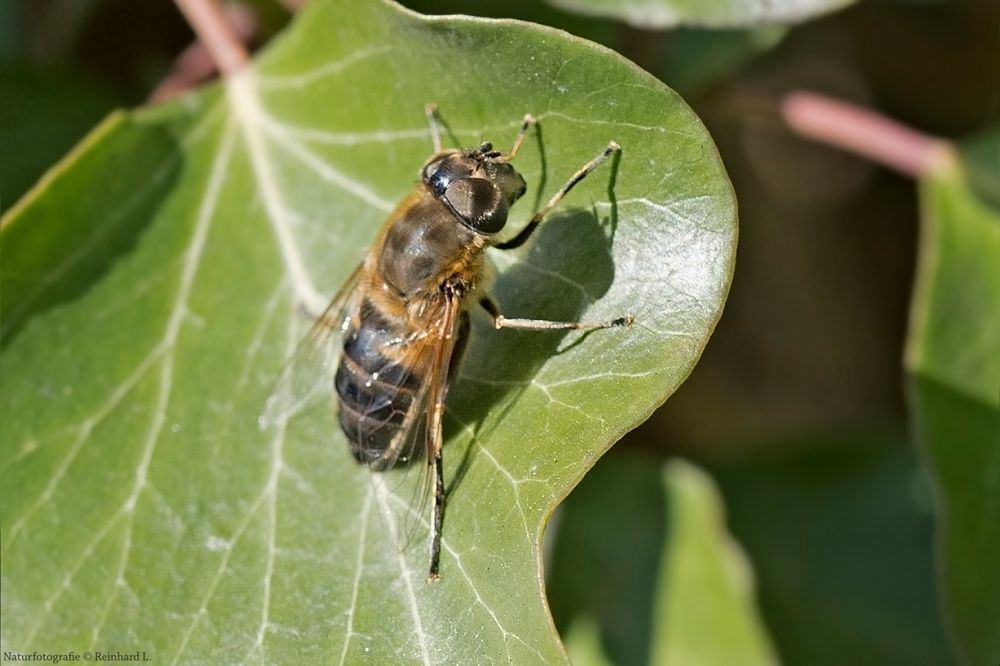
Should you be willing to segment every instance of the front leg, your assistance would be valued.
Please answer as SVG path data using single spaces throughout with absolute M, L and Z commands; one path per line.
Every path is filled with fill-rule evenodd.
M 495 245 L 496 249 L 507 250 L 516 249 L 527 241 L 546 217 L 570 190 L 610 157 L 615 154 L 621 152 L 621 147 L 612 140 L 603 151 L 576 171 L 570 178 L 549 200 L 542 209 L 535 213 L 525 227 L 513 238 Z M 524 123 L 528 122 L 527 116 Z

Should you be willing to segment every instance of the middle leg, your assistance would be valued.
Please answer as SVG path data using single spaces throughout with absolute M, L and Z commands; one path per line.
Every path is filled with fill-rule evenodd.
M 563 322 L 547 320 L 516 318 L 507 318 L 501 312 L 498 304 L 491 297 L 485 296 L 480 299 L 480 304 L 492 318 L 496 329 L 506 328 L 528 330 L 590 330 L 617 327 L 630 327 L 634 321 L 634 316 L 630 314 L 626 316 L 610 320 L 594 322 Z

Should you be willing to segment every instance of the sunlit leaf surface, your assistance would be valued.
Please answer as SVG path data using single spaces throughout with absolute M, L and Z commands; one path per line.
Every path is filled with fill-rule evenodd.
M 714 146 L 699 120 L 675 94 L 622 58 L 564 33 L 512 22 L 449 18 L 426 20 L 382 2 L 315 1 L 256 64 L 226 85 L 171 105 L 112 118 L 3 221 L 5 346 L 0 430 L 3 646 L 13 650 L 145 650 L 159 663 L 552 663 L 566 659 L 545 607 L 538 542 L 549 513 L 603 451 L 662 402 L 690 372 L 721 312 L 732 270 L 736 235 L 734 198 Z M 438 102 L 448 143 L 509 145 L 526 111 L 540 122 L 516 161 L 531 190 L 511 213 L 514 231 L 581 164 L 616 139 L 623 153 L 576 188 L 531 244 L 515 253 L 496 253 L 495 295 L 509 316 L 565 319 L 636 315 L 634 328 L 578 335 L 493 332 L 484 317 L 474 317 L 473 341 L 448 405 L 445 456 L 450 491 L 440 583 L 427 584 L 426 516 L 408 511 L 420 473 L 373 475 L 352 461 L 325 400 L 264 432 L 255 422 L 275 377 L 309 324 L 297 308 L 323 303 L 350 273 L 431 150 L 423 107 Z

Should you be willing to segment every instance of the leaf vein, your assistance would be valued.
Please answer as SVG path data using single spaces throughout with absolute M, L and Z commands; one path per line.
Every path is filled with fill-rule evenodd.
M 424 629 L 419 607 L 412 581 L 411 571 L 402 552 L 397 549 L 396 558 L 406 593 L 406 599 L 414 625 L 414 631 L 421 654 L 423 663 L 429 666 L 431 662 L 428 646 L 428 637 Z M 373 485 L 375 494 L 385 521 L 389 528 L 393 542 L 399 543 L 399 533 L 394 516 L 388 505 L 388 498 L 393 496 L 386 486 L 383 478 L 379 475 L 373 475 Z
M 227 80 L 227 90 L 233 115 L 242 129 L 251 164 L 267 213 L 268 220 L 274 232 L 284 262 L 296 294 L 300 301 L 314 311 L 322 311 L 324 300 L 315 287 L 306 268 L 291 230 L 290 214 L 282 197 L 274 175 L 260 125 L 263 113 L 254 86 L 253 71 L 249 69 Z
M 363 507 L 360 516 L 360 524 L 359 545 L 357 550 L 355 575 L 352 585 L 352 591 L 347 620 L 344 641 L 339 662 L 341 666 L 345 664 L 351 640 L 355 634 L 353 628 L 354 614 L 357 603 L 360 583 L 364 566 L 364 558 L 366 546 L 367 530 L 371 506 L 372 492 L 365 494 Z
M 295 74 L 273 75 L 263 75 L 259 77 L 261 89 L 278 90 L 293 88 L 302 88 L 319 80 L 342 72 L 354 65 L 364 61 L 389 52 L 393 50 L 392 46 L 382 45 L 369 48 L 357 50 L 340 59 L 328 62 L 314 68 Z

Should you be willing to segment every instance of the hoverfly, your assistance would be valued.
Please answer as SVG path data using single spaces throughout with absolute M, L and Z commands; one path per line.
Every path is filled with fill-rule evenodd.
M 355 460 L 379 472 L 424 455 L 426 478 L 433 483 L 429 580 L 438 579 L 445 497 L 442 461 L 442 424 L 446 395 L 469 334 L 469 308 L 479 304 L 492 319 L 495 328 L 539 330 L 597 329 L 632 325 L 632 315 L 602 322 L 565 322 L 505 317 L 494 299 L 482 292 L 475 301 L 468 297 L 483 284 L 487 247 L 508 251 L 524 244 L 552 210 L 573 187 L 621 148 L 612 140 L 602 152 L 578 169 L 513 238 L 497 242 L 496 235 L 504 229 L 510 207 L 527 191 L 524 179 L 511 165 L 535 120 L 526 114 L 510 150 L 503 154 L 487 142 L 474 149 L 442 149 L 435 105 L 427 106 L 434 151 L 421 168 L 419 185 L 392 211 L 368 253 L 315 324 L 283 371 L 261 417 L 262 426 L 293 413 L 317 387 L 317 379 L 335 388 L 339 422 Z M 334 374 L 331 335 L 343 341 Z

